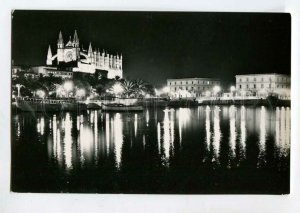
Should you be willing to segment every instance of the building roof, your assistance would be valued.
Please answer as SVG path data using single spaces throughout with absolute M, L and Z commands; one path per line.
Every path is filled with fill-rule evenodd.
M 201 78 L 196 77 L 192 78 L 179 78 L 167 79 L 167 81 L 172 80 L 180 81 L 181 80 L 209 80 L 220 81 L 220 79 L 216 78 Z
M 237 75 L 234 77 L 241 76 L 255 76 L 270 75 L 280 75 L 290 77 L 290 75 L 277 73 L 265 73 L 263 74 L 243 74 Z

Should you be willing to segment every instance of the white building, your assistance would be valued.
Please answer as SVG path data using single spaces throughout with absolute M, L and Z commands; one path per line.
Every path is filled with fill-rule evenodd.
M 277 95 L 281 98 L 290 98 L 290 92 L 291 80 L 290 76 L 286 75 L 273 73 L 274 74 L 254 74 L 240 75 L 236 75 L 236 92 L 237 96 L 251 96 L 266 97 L 271 94 L 276 95 Z
M 209 94 L 213 93 L 213 88 L 216 86 L 220 86 L 220 82 L 219 79 L 207 78 L 184 78 L 180 79 L 167 79 L 167 85 L 169 89 L 169 96 L 172 98 L 195 98 L 205 96 Z
M 55 60 L 57 65 L 74 64 L 73 68 L 73 72 L 78 72 L 94 74 L 97 71 L 107 71 L 107 78 L 123 77 L 123 72 L 122 61 L 123 63 L 122 55 L 112 55 L 103 50 L 102 52 L 97 49 L 93 49 L 90 43 L 88 51 L 87 51 L 80 47 L 79 39 L 76 31 L 76 29 L 72 40 L 71 35 L 68 41 L 65 45 L 63 37 L 60 31 L 57 43 L 57 49 L 56 54 L 52 55 L 51 47 L 49 45 L 46 63 L 49 66 L 53 66 Z
M 43 66 L 35 66 L 37 67 L 32 67 L 33 72 L 37 74 L 38 75 L 42 74 L 44 76 L 48 76 L 52 75 L 56 77 L 60 77 L 64 79 L 70 79 L 74 76 L 73 75 L 72 69 L 58 69 L 57 67 Z

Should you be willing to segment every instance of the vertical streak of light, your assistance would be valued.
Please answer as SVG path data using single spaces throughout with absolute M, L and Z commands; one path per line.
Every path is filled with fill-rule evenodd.
M 18 140 L 21 134 L 21 123 L 19 119 L 19 118 L 18 114 L 16 117 L 17 129 L 17 136 Z
M 123 140 L 123 126 L 122 121 L 120 115 L 120 113 L 118 113 L 115 115 L 114 128 L 114 132 L 115 141 L 114 139 L 115 145 L 116 159 L 118 169 L 120 167 L 121 159 L 121 155 Z
M 214 113 L 214 131 L 213 144 L 214 156 L 213 161 L 214 161 L 218 162 L 220 147 L 221 132 L 220 129 L 220 121 L 219 117 L 220 109 L 218 106 L 215 106 Z
M 57 157 L 57 126 L 56 115 L 53 115 L 53 127 L 52 131 L 53 137 L 53 153 L 55 160 Z
M 62 153 L 61 149 L 62 151 L 61 144 L 61 136 L 60 129 L 57 129 L 57 147 L 56 151 L 57 155 L 57 160 L 60 166 L 62 166 Z
M 180 114 L 180 108 L 179 110 L 178 124 L 179 132 L 179 140 L 181 146 L 182 140 L 182 116 Z
M 37 119 L 37 132 L 40 133 L 41 132 L 41 128 L 40 119 Z
M 149 110 L 147 108 L 146 115 L 146 124 L 148 128 L 149 122 Z
M 98 115 L 96 110 L 93 112 L 95 113 L 94 120 L 94 145 L 95 157 L 96 162 L 98 158 L 97 154 L 98 156 Z
M 171 141 L 172 147 L 173 147 L 175 135 L 174 130 L 174 112 L 175 114 L 174 110 L 171 110 L 170 114 L 171 113 L 170 123 L 170 127 L 171 133 L 170 131 L 171 137 Z
M 72 142 L 71 133 L 72 123 L 69 112 L 68 114 L 67 112 L 65 120 L 65 132 L 64 145 L 65 163 L 67 168 L 70 169 L 72 166 Z
M 285 137 L 285 111 L 284 107 L 281 107 L 280 114 L 281 114 L 280 117 L 280 136 L 279 134 L 280 141 L 279 139 L 280 143 L 280 156 L 284 155 L 285 151 L 284 141 Z
M 234 106 L 230 106 L 229 110 L 230 122 L 230 141 L 229 139 L 230 143 L 229 142 L 232 156 L 233 159 L 236 155 L 235 151 L 236 149 L 236 128 L 235 121 L 236 123 L 235 114 L 235 110 L 236 110 Z
M 92 110 L 90 113 L 90 123 L 93 124 L 94 122 L 94 114 Z
M 246 142 L 246 115 L 245 108 L 243 105 L 241 108 L 241 133 L 240 137 L 241 147 L 241 153 L 243 158 L 247 157 L 245 156 Z
M 41 131 L 41 135 L 44 135 L 45 123 L 44 117 L 42 117 L 41 120 L 40 125 Z
M 110 126 L 109 128 L 110 122 L 109 115 L 107 112 L 105 117 L 106 117 L 105 131 L 106 133 L 105 132 L 106 138 L 106 147 L 107 155 L 109 154 L 109 150 L 110 138 Z
M 138 118 L 137 120 L 137 115 L 135 112 L 134 123 L 134 128 L 135 138 L 137 135 L 137 124 L 138 120 L 137 122 Z
M 84 134 L 84 130 L 83 123 L 81 123 L 80 126 L 80 131 L 79 129 L 80 134 L 79 138 L 80 150 L 80 161 L 81 165 L 83 165 L 85 160 L 84 155 L 84 140 L 85 142 Z
M 205 111 L 206 113 L 206 120 L 205 124 L 206 132 L 206 143 L 207 149 L 209 152 L 210 148 L 211 134 L 210 125 L 210 108 L 211 107 L 207 106 Z
M 290 130 L 291 132 L 290 127 L 290 109 L 288 106 L 286 109 L 286 147 L 288 151 L 290 147 Z
M 170 126 L 169 121 L 169 110 L 165 109 L 167 110 L 164 110 L 164 142 L 163 144 L 164 148 L 164 152 L 165 156 L 168 160 L 169 157 L 170 141 L 170 131 L 169 124 Z
M 161 141 L 161 131 L 160 122 L 158 122 L 157 127 L 157 136 L 158 148 L 158 152 L 160 155 L 161 147 L 160 145 Z
M 276 146 L 280 151 L 280 111 L 279 107 L 276 107 L 276 114 L 275 129 L 275 142 Z
M 264 106 L 261 107 L 260 122 L 260 128 L 259 145 L 259 160 L 263 160 L 264 161 L 265 150 L 266 142 L 266 111 Z
M 79 121 L 80 117 L 81 116 L 77 116 L 76 123 L 77 131 L 79 131 L 80 127 L 80 119 Z

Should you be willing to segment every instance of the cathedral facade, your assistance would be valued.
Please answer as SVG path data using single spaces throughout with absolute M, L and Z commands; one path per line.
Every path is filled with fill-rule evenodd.
M 59 66 L 63 64 L 72 64 L 72 71 L 75 72 L 89 73 L 92 74 L 98 71 L 105 72 L 107 77 L 111 79 L 117 77 L 123 78 L 122 55 L 112 55 L 103 50 L 102 52 L 97 49 L 93 49 L 91 43 L 89 45 L 88 51 L 87 51 L 80 47 L 79 39 L 76 30 L 75 30 L 73 38 L 70 36 L 68 41 L 65 45 L 63 37 L 60 31 L 57 43 L 57 50 L 55 55 L 53 55 L 51 49 L 50 45 L 49 45 L 46 63 L 48 67 L 55 65 Z

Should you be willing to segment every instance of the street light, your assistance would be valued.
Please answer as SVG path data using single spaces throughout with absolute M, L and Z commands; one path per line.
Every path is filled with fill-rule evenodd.
M 42 90 L 37 90 L 36 93 L 39 98 L 44 98 L 45 96 L 45 92 Z
M 220 86 L 214 86 L 214 89 L 213 87 L 214 94 L 216 94 L 220 92 L 221 90 Z
M 118 83 L 116 83 L 112 88 L 113 93 L 116 95 L 122 93 L 124 90 L 124 88 L 122 87 L 123 86 Z
M 166 93 L 168 93 L 170 90 L 168 86 L 167 86 L 163 88 L 163 92 Z
M 65 82 L 63 86 L 67 93 L 67 97 L 69 97 L 69 92 L 73 90 L 73 83 L 70 81 L 66 81 L 68 82 Z
M 233 93 L 235 90 L 235 86 L 231 86 L 230 89 L 231 92 Z
M 24 86 L 20 84 L 16 84 L 17 90 L 18 90 L 17 97 L 20 97 L 20 88 L 23 87 L 24 87 Z
M 207 90 L 205 93 L 206 97 L 209 97 L 211 94 L 211 92 Z
M 236 90 L 235 86 L 231 86 L 230 89 L 232 97 L 234 96 L 234 91 Z
M 80 98 L 84 97 L 85 95 L 85 90 L 84 89 L 80 89 L 76 91 L 76 96 Z

